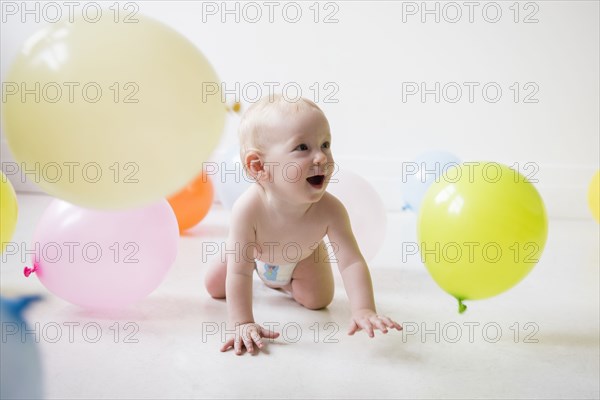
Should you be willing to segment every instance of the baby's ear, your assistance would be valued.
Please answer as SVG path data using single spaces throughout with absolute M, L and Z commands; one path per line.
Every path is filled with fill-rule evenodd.
M 245 166 L 250 175 L 257 180 L 259 180 L 265 176 L 266 171 L 264 167 L 264 164 L 261 157 L 258 153 L 252 151 L 248 152 L 245 158 Z

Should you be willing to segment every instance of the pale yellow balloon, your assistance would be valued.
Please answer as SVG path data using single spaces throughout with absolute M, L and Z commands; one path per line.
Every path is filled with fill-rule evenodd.
M 598 170 L 593 177 L 590 183 L 588 191 L 588 205 L 591 212 L 594 218 L 598 222 L 600 222 L 600 170 Z
M 82 19 L 53 25 L 34 35 L 26 43 L 12 65 L 4 83 L 4 117 L 7 140 L 14 155 L 28 173 L 27 177 L 50 194 L 76 204 L 96 208 L 125 208 L 149 203 L 176 192 L 201 172 L 203 164 L 218 143 L 224 124 L 226 108 L 221 99 L 220 85 L 217 75 L 207 60 L 189 40 L 160 22 L 138 15 L 134 23 L 115 22 L 113 13 L 104 13 L 99 22 L 91 23 Z
M 13 187 L 11 183 L 4 174 L 0 170 L 0 253 L 2 253 L 8 243 L 11 239 L 16 226 L 18 215 L 18 205 L 16 195 Z

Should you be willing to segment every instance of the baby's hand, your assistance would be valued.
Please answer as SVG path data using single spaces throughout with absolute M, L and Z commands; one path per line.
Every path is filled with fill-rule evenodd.
M 374 328 L 379 330 L 385 334 L 388 332 L 388 328 L 394 328 L 399 331 L 403 329 L 401 325 L 385 316 L 376 314 L 373 310 L 363 309 L 364 310 L 359 310 L 353 313 L 351 320 L 351 325 L 348 334 L 352 335 L 357 331 L 364 329 L 368 334 L 370 338 L 374 337 Z
M 236 325 L 236 332 L 234 337 L 226 342 L 221 349 L 222 352 L 226 351 L 233 347 L 237 355 L 241 355 L 244 346 L 249 353 L 254 353 L 254 343 L 261 350 L 264 346 L 262 338 L 276 339 L 280 333 L 268 331 L 256 323 L 246 323 Z

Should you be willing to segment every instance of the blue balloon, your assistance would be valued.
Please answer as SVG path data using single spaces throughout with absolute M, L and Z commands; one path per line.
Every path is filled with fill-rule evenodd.
M 428 189 L 434 182 L 438 181 L 446 170 L 461 163 L 460 159 L 451 153 L 442 151 L 430 151 L 420 155 L 414 161 L 403 163 L 402 172 L 402 190 L 405 203 L 403 208 L 411 210 L 418 213 L 422 201 Z
M 239 147 L 235 145 L 227 149 L 227 150 L 222 156 L 217 158 L 217 166 L 216 171 L 219 173 L 210 175 L 218 198 L 227 209 L 231 210 L 235 202 L 242 194 L 245 190 L 249 188 L 253 181 L 251 177 L 246 173 L 240 160 Z
M 28 296 L 15 299 L 8 299 L 0 297 L 0 317 L 2 333 L 2 339 L 0 355 L 0 399 L 43 399 L 43 379 L 39 353 L 35 341 L 35 335 L 31 334 L 25 335 L 26 330 L 33 331 L 26 323 L 21 315 L 31 302 L 40 300 L 40 296 Z

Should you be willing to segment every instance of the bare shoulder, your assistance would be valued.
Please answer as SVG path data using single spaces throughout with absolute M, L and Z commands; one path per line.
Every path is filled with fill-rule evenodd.
M 251 185 L 235 202 L 232 208 L 232 217 L 231 222 L 232 226 L 249 229 L 252 228 L 253 232 L 256 228 L 256 222 L 261 210 L 263 206 L 257 187 L 255 185 Z

